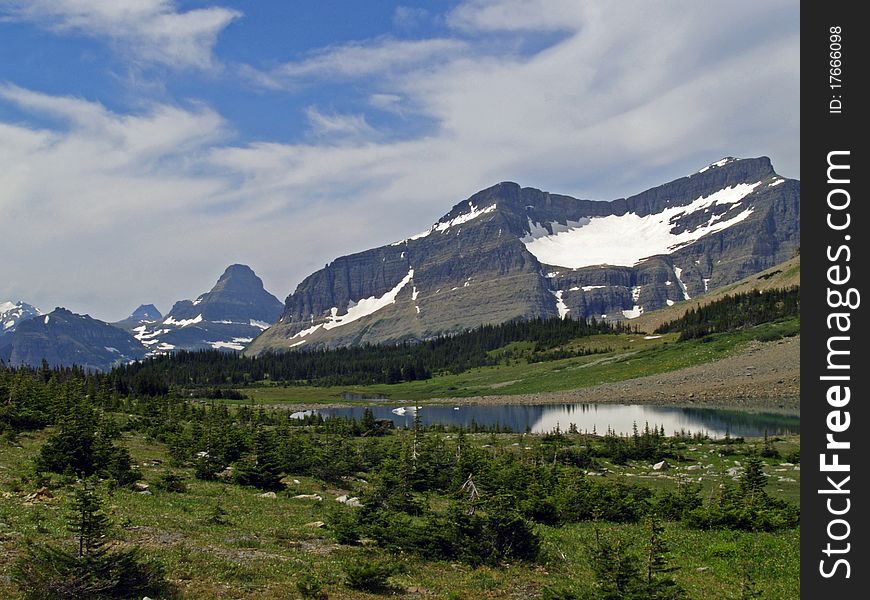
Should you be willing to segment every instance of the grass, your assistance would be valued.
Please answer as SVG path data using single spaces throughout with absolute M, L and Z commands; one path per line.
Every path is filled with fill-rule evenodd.
M 734 332 L 714 335 L 702 340 L 677 342 L 678 334 L 651 336 L 641 334 L 598 335 L 576 340 L 564 348 L 571 350 L 592 349 L 598 351 L 611 350 L 605 353 L 545 362 L 529 363 L 521 359 L 509 359 L 496 366 L 478 368 L 459 374 L 442 374 L 426 380 L 387 385 L 314 387 L 266 385 L 242 390 L 256 403 L 267 404 L 291 403 L 295 404 L 354 403 L 341 398 L 346 393 L 389 398 L 393 401 L 412 401 L 456 397 L 470 397 L 484 395 L 510 395 L 563 391 L 667 372 L 719 360 L 737 352 L 753 340 L 769 340 L 799 333 L 799 318 Z
M 115 523 L 114 537 L 120 542 L 140 545 L 149 557 L 161 562 L 183 598 L 299 598 L 295 582 L 307 575 L 322 583 L 330 598 L 376 598 L 381 596 L 348 588 L 344 581 L 347 568 L 362 561 L 388 561 L 402 567 L 389 581 L 394 590 L 422 589 L 426 598 L 533 598 L 546 584 L 580 591 L 592 585 L 592 574 L 585 560 L 586 545 L 598 527 L 605 535 L 617 533 L 640 544 L 644 534 L 642 525 L 579 523 L 559 528 L 536 526 L 543 539 L 544 557 L 539 565 L 516 563 L 499 568 L 473 568 L 457 563 L 424 561 L 413 555 L 391 555 L 377 548 L 337 545 L 330 530 L 311 525 L 317 521 L 327 521 L 336 497 L 353 489 L 341 489 L 310 478 L 288 477 L 288 489 L 273 499 L 261 497 L 258 491 L 226 483 L 195 481 L 189 469 L 172 469 L 186 477 L 188 493 L 159 492 L 154 485 L 169 466 L 165 447 L 136 434 L 124 439 L 153 494 L 141 494 L 118 488 L 108 498 L 108 512 Z M 789 599 L 799 596 L 799 529 L 771 534 L 690 530 L 677 523 L 665 525 L 673 562 L 681 567 L 673 576 L 687 589 L 691 598 L 738 598 L 742 570 L 748 567 L 764 599 Z M 38 543 L 70 541 L 64 522 L 71 489 L 57 476 L 49 484 L 53 497 L 28 501 L 26 496 L 38 487 L 29 466 L 47 432 L 20 436 L 15 444 L 0 442 L 0 571 L 6 573 L 27 539 Z M 647 463 L 603 464 L 607 478 L 645 484 L 655 488 L 673 487 L 682 479 L 701 477 L 705 494 L 731 479 L 726 472 L 749 446 L 759 446 L 759 439 L 731 446 L 739 453 L 721 456 L 722 445 L 687 440 L 683 455 L 667 473 L 654 472 Z M 800 470 L 780 466 L 782 459 L 767 459 L 766 471 L 771 474 L 768 492 L 798 503 Z M 538 437 L 515 434 L 469 434 L 470 444 L 499 446 L 521 452 L 524 446 L 538 444 Z M 773 441 L 783 455 L 799 447 L 798 436 Z M 6 577 L 0 578 L 0 597 L 14 599 L 19 593 Z M 323 502 L 291 498 L 300 493 L 319 493 Z M 225 512 L 222 525 L 212 518 L 218 506 Z M 702 464 L 702 470 L 688 470 L 688 466 Z M 785 474 L 795 482 L 778 481 Z

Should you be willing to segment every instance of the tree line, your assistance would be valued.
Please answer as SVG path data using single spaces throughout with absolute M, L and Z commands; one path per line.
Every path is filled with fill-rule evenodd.
M 362 345 L 344 348 L 273 352 L 253 358 L 215 350 L 173 353 L 118 367 L 108 374 L 118 392 L 157 395 L 166 393 L 168 387 L 239 386 L 267 380 L 285 383 L 300 383 L 326 386 L 386 384 L 428 379 L 439 373 L 460 373 L 473 368 L 497 364 L 507 359 L 523 357 L 533 361 L 552 360 L 591 353 L 587 350 L 567 351 L 557 348 L 572 340 L 596 334 L 624 333 L 630 331 L 629 325 L 588 319 L 565 319 L 552 318 L 513 321 L 495 325 L 486 325 L 454 335 L 444 336 L 421 342 L 408 341 L 397 344 Z M 527 348 L 494 352 L 514 342 L 526 342 Z
M 665 323 L 656 329 L 655 333 L 664 333 L 679 332 L 681 340 L 703 338 L 711 334 L 732 331 L 800 315 L 800 287 L 794 286 L 789 288 L 747 292 L 735 294 L 727 294 L 720 299 L 703 306 L 689 309 L 682 317 Z

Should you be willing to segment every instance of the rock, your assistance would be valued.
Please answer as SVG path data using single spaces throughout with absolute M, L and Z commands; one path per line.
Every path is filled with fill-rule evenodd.
M 703 468 L 702 465 L 689 465 L 686 469 L 692 471 L 696 470 L 700 470 Z
M 293 495 L 293 499 L 305 500 L 309 500 L 322 501 L 322 496 L 315 494 L 302 494 L 294 496 Z
M 656 471 L 665 471 L 671 468 L 668 462 L 664 460 L 654 464 L 652 468 Z
M 139 492 L 147 491 L 150 489 L 150 485 L 146 483 L 142 482 L 135 482 L 132 486 L 134 491 Z
M 305 524 L 305 527 L 312 528 L 324 528 L 326 524 L 322 521 L 316 521 Z
M 783 462 L 778 465 L 781 467 L 793 467 L 795 466 L 794 463 L 788 462 Z
M 704 567 L 700 567 L 696 568 L 696 572 L 702 573 L 710 570 L 710 567 L 702 566 Z
M 361 507 L 362 505 L 358 497 L 348 497 L 347 495 L 343 495 L 336 498 L 337 502 L 353 507 Z
M 738 467 L 731 467 L 726 472 L 728 476 L 735 477 L 739 475 L 741 473 L 742 469 Z
M 232 477 L 234 471 L 232 466 L 229 466 L 217 474 L 218 479 L 228 479 Z
M 268 491 L 263 493 L 257 494 L 258 497 L 271 499 L 275 499 L 277 498 L 277 494 L 273 491 Z

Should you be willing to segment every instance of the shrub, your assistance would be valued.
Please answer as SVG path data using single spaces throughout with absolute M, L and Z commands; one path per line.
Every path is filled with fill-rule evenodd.
M 377 593 L 381 593 L 390 591 L 389 578 L 398 572 L 398 568 L 395 564 L 388 562 L 360 562 L 346 567 L 346 582 L 348 587 L 356 590 Z
M 183 477 L 173 472 L 165 472 L 158 480 L 155 485 L 156 488 L 162 491 L 176 493 L 187 493 L 187 486 Z
M 296 582 L 295 586 L 297 590 L 304 599 L 319 600 L 326 600 L 327 594 L 323 589 L 323 585 L 317 577 L 309 573 L 305 573 Z

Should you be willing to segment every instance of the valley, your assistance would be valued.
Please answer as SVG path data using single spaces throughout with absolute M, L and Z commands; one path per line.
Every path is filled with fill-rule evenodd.
M 175 303 L 167 314 L 145 303 L 120 322 L 108 323 L 60 307 L 46 314 L 21 301 L 0 303 L 6 325 L 0 341 L 0 536 L 3 597 L 94 597 L 92 585 L 109 591 L 103 597 L 199 598 L 466 598 L 566 600 L 601 598 L 793 598 L 798 593 L 800 496 L 800 329 L 799 182 L 778 177 L 767 159 L 726 159 L 673 182 L 612 203 L 581 200 L 503 182 L 461 202 L 425 232 L 396 243 L 336 259 L 304 280 L 282 305 L 246 265 L 230 265 L 209 292 Z M 625 577 L 615 588 L 610 573 Z

